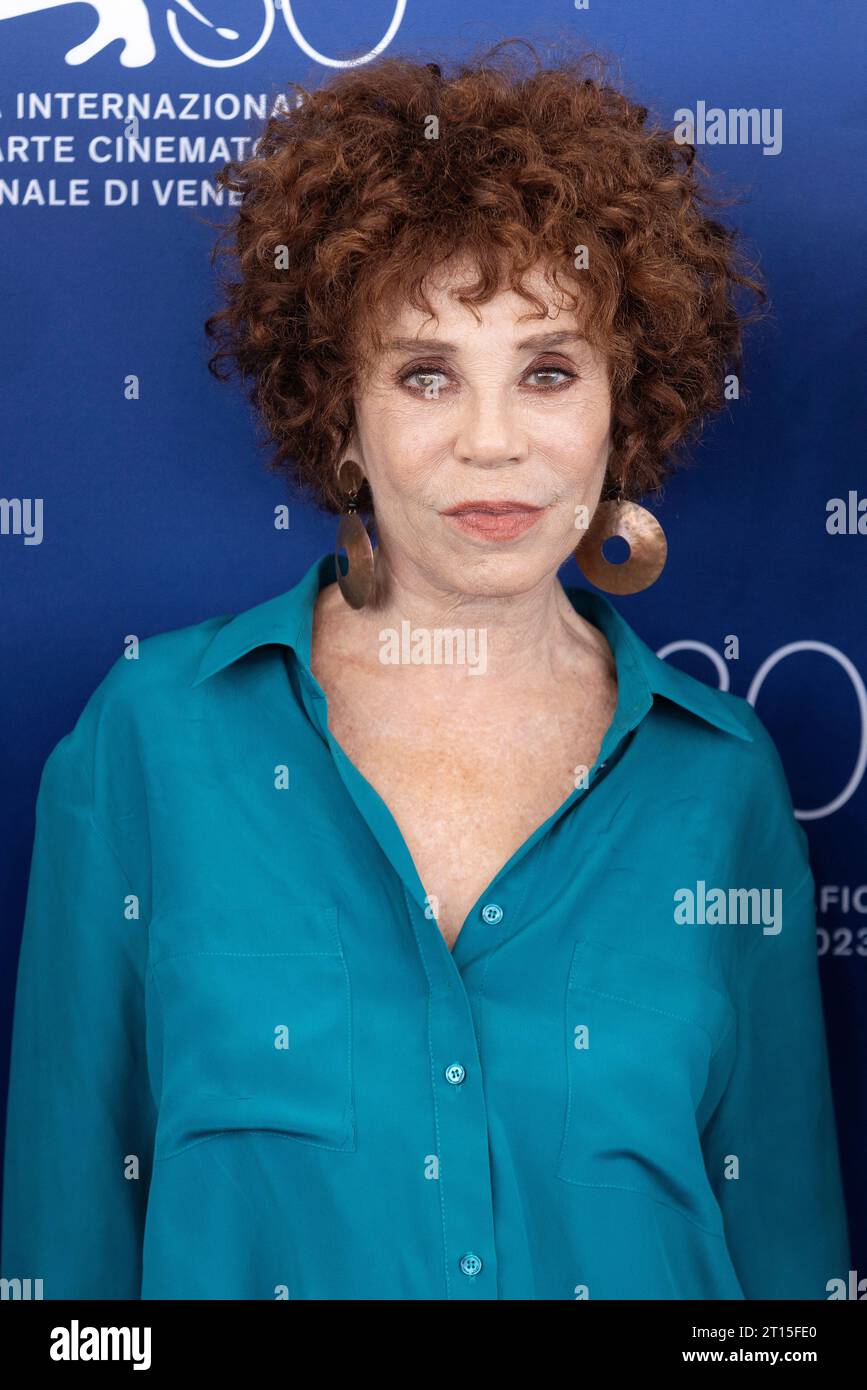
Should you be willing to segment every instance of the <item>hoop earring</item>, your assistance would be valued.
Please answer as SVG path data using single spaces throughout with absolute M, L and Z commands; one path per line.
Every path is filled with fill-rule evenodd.
M 347 469 L 347 510 L 341 516 L 337 531 L 334 554 L 337 583 L 346 602 L 354 609 L 361 609 L 369 600 L 374 590 L 374 550 L 366 527 L 358 511 L 357 500 L 364 478 L 361 468 L 354 460 L 345 459 L 337 469 L 337 482 L 340 489 L 342 473 Z M 340 569 L 340 550 L 346 550 L 348 565 L 345 575 Z
M 665 565 L 668 550 L 666 537 L 662 526 L 648 509 L 622 498 L 622 486 L 618 485 L 618 496 L 599 503 L 583 538 L 573 554 L 585 577 L 602 591 L 619 595 L 637 593 L 649 587 L 657 580 Z M 629 558 L 621 563 L 612 563 L 602 554 L 605 541 L 618 535 L 628 543 L 630 551 Z

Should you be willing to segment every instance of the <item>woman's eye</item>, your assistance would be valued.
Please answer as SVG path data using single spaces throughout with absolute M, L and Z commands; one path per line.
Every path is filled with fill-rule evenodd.
M 421 394 L 432 396 L 439 394 L 447 375 L 437 368 L 420 367 L 412 370 L 401 377 L 402 383 Z
M 445 388 L 449 380 L 448 374 L 440 368 L 433 366 L 418 366 L 400 376 L 401 383 L 416 393 L 433 398 L 437 397 Z M 556 365 L 534 368 L 524 379 L 526 383 L 540 390 L 552 390 L 566 385 L 577 378 L 577 373 Z
M 562 385 L 566 381 L 576 380 L 575 374 L 559 367 L 550 366 L 534 369 L 529 375 L 527 379 L 534 378 L 543 378 L 538 384 L 544 389 L 548 389 Z

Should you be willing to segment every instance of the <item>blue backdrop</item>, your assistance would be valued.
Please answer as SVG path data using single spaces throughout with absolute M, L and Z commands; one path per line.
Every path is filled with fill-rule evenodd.
M 0 0 L 0 222 L 3 276 L 0 550 L 4 619 L 0 629 L 2 992 L 0 999 L 0 1073 L 5 1091 L 14 982 L 40 768 L 132 633 L 142 636 L 245 608 L 292 585 L 316 555 L 333 545 L 334 521 L 293 500 L 288 530 L 275 530 L 273 508 L 286 499 L 283 483 L 267 472 L 244 395 L 208 376 L 202 321 L 215 304 L 210 222 L 227 214 L 206 200 L 214 169 L 257 131 L 256 102 L 269 103 L 289 79 L 318 84 L 336 59 L 367 54 L 385 35 L 389 52 L 445 59 L 504 37 L 583 40 L 611 54 L 629 91 L 671 123 L 682 108 L 758 108 L 775 139 L 703 145 L 698 151 L 721 186 L 744 200 L 726 213 L 758 251 L 773 301 L 772 315 L 748 338 L 744 394 L 707 430 L 692 467 L 669 482 L 659 513 L 671 547 L 665 573 L 652 590 L 616 603 L 647 641 L 698 676 L 750 698 L 778 743 L 810 842 L 817 885 L 819 953 L 856 1270 L 867 1276 L 867 1206 L 861 1175 L 867 1161 L 867 1080 L 863 1069 L 867 964 L 867 622 L 867 474 L 863 454 L 865 241 L 863 155 L 867 121 L 863 68 L 867 23 L 860 0 L 728 1 L 582 1 L 440 0 L 282 0 L 201 0 L 146 6 L 143 0 Z M 151 106 L 137 132 L 151 159 L 131 162 L 124 127 L 128 93 L 146 94 Z M 140 383 L 138 399 L 126 399 L 125 381 L 132 374 Z

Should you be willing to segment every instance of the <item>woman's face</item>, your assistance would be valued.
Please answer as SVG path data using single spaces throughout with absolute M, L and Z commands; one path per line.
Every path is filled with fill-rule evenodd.
M 384 349 L 372 359 L 355 400 L 355 438 L 346 455 L 359 461 L 373 494 L 378 537 L 392 572 L 409 580 L 420 573 L 437 589 L 471 595 L 521 593 L 553 574 L 583 537 L 583 525 L 594 511 L 602 489 L 610 447 L 611 401 L 605 359 L 581 337 L 580 323 L 538 271 L 524 281 L 548 306 L 548 319 L 535 318 L 535 306 L 509 289 L 474 310 L 457 302 L 450 293 L 463 278 L 459 271 L 441 275 L 428 291 L 436 320 L 409 305 L 388 321 Z M 481 509 L 486 505 L 516 504 L 498 515 Z M 466 503 L 478 503 L 480 510 L 448 514 Z

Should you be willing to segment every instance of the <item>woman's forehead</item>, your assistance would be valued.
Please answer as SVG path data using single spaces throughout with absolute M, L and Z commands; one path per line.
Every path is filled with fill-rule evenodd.
M 431 311 L 397 294 L 378 313 L 378 351 L 411 350 L 415 340 L 428 343 L 435 339 L 448 352 L 450 341 L 458 335 L 463 342 L 489 331 L 521 339 L 544 334 L 578 334 L 582 328 L 581 297 L 577 287 L 569 293 L 550 281 L 541 265 L 521 275 L 521 286 L 532 295 L 532 300 L 508 283 L 503 283 L 484 301 L 465 302 L 460 295 L 477 284 L 477 276 L 467 263 L 446 270 L 440 269 L 423 283 L 423 290 Z

